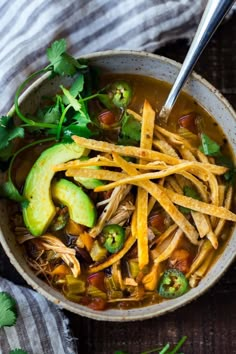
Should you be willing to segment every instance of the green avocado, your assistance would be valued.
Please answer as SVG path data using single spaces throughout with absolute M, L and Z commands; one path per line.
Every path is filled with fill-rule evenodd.
M 77 223 L 90 227 L 94 226 L 96 219 L 96 209 L 93 203 L 87 194 L 83 191 L 81 187 L 78 186 L 72 182 L 65 179 L 61 179 L 58 181 L 54 181 L 52 184 L 52 197 L 56 202 L 68 207 L 69 214 L 71 219 Z
M 79 158 L 88 151 L 74 143 L 69 144 L 59 143 L 45 150 L 36 161 L 27 176 L 23 192 L 23 196 L 30 202 L 27 206 L 23 208 L 23 216 L 25 224 L 33 236 L 40 236 L 45 232 L 56 214 L 56 208 L 51 197 L 51 182 L 54 175 L 53 166 L 75 159 Z
M 87 189 L 95 189 L 96 187 L 104 185 L 104 182 L 98 179 L 94 178 L 78 177 L 74 177 L 74 179 L 77 183 L 78 182 Z M 90 166 L 85 168 L 94 169 L 100 169 L 100 167 L 98 166 Z M 88 158 L 87 156 L 83 156 L 79 159 L 82 161 L 84 161 L 88 160 Z

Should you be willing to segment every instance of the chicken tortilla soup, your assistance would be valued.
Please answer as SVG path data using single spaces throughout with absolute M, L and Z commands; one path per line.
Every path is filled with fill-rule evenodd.
M 181 94 L 166 125 L 161 124 L 158 114 L 170 89 L 168 84 L 152 78 L 128 74 L 105 74 L 83 61 L 76 60 L 65 52 L 65 42 L 61 40 L 54 43 L 47 53 L 50 64 L 36 74 L 52 70 L 53 75 L 68 75 L 72 78 L 69 86 L 59 86 L 56 95 L 41 97 L 40 104 L 32 115 L 21 111 L 17 100 L 21 91 L 34 77 L 35 73 L 20 86 L 15 97 L 15 117 L 1 117 L 1 127 L 7 127 L 6 143 L 0 151 L 1 165 L 7 175 L 6 181 L 1 187 L 1 195 L 8 200 L 11 227 L 29 265 L 38 276 L 70 300 L 96 310 L 137 308 L 179 297 L 197 286 L 219 256 L 232 232 L 236 217 L 233 208 L 235 177 L 234 157 L 226 137 L 217 123 L 193 98 L 184 93 Z

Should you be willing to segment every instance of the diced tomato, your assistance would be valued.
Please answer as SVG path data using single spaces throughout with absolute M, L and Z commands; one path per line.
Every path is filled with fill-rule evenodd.
M 106 300 L 102 299 L 103 298 L 96 297 L 95 299 L 94 297 L 88 305 L 88 307 L 92 309 L 97 311 L 101 311 L 105 309 L 107 304 Z
M 165 215 L 161 213 L 157 213 L 152 215 L 149 217 L 149 223 L 150 227 L 155 229 L 160 232 L 163 232 L 165 229 Z
M 188 273 L 189 270 L 192 262 L 192 257 L 190 253 L 185 249 L 176 249 L 171 255 L 168 262 L 169 267 L 172 268 L 176 269 L 180 271 L 185 274 Z
M 93 274 L 88 277 L 88 283 L 93 286 L 104 292 L 106 292 L 104 281 L 104 278 L 105 276 L 103 272 L 98 272 Z
M 197 132 L 196 117 L 196 113 L 192 112 L 179 118 L 178 122 L 180 126 L 184 128 L 189 130 L 190 131 L 195 134 L 197 134 L 198 130 Z
M 116 116 L 114 112 L 107 110 L 108 111 L 104 111 L 99 114 L 98 119 L 102 124 L 109 125 L 113 125 L 116 121 Z

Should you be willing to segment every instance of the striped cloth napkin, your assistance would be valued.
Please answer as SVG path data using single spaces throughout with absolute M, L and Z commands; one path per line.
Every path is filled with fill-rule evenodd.
M 31 73 L 37 70 L 46 63 L 45 49 L 56 39 L 67 38 L 69 52 L 74 56 L 97 51 L 112 49 L 129 49 L 153 51 L 168 42 L 183 38 L 192 38 L 207 0 L 122 0 L 118 1 L 106 0 L 30 0 L 0 0 L 1 27 L 0 32 L 0 99 L 0 114 L 6 114 L 12 104 L 13 96 L 18 85 Z
M 10 0 L 0 0 L 1 27 L 0 38 L 0 114 L 6 114 L 12 104 L 13 96 L 18 85 L 30 74 L 46 64 L 45 49 L 56 39 L 63 38 L 67 39 L 69 52 L 75 56 L 91 52 L 112 49 L 128 49 L 152 51 L 169 42 L 182 38 L 190 39 L 194 34 L 207 0 L 122 0 L 118 1 L 106 0 Z M 24 287 L 17 286 L 0 277 L 0 291 L 6 291 L 13 295 L 17 300 L 19 316 L 15 327 L 0 328 L 0 354 L 8 354 L 10 350 L 18 347 L 27 350 L 29 354 L 75 354 L 79 352 L 68 328 L 68 321 L 56 305 L 50 303 L 37 293 Z
M 0 354 L 7 354 L 12 350 L 19 348 L 28 352 L 28 354 L 74 354 L 78 353 L 75 339 L 72 336 L 70 332 L 68 320 L 60 309 L 52 303 L 48 302 L 44 297 L 34 291 L 21 286 L 17 286 L 5 279 L 0 277 L 0 292 L 7 292 L 16 300 L 18 317 L 15 325 L 11 327 L 6 327 L 0 328 Z

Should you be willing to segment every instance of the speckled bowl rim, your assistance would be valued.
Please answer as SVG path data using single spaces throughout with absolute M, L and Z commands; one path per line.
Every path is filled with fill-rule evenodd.
M 233 261 L 236 254 L 236 242 L 233 242 L 219 273 L 214 276 L 202 286 L 201 290 L 197 287 L 193 289 L 184 295 L 176 299 L 166 301 L 159 304 L 149 306 L 136 309 L 124 310 L 107 310 L 103 312 L 94 311 L 84 306 L 68 301 L 58 292 L 50 287 L 41 280 L 36 277 L 30 269 L 26 272 L 16 260 L 4 237 L 0 229 L 0 241 L 11 263 L 30 286 L 44 296 L 44 297 L 65 309 L 82 316 L 97 320 L 119 322 L 124 322 L 149 319 L 160 316 L 177 309 L 187 304 L 196 299 L 207 291 L 214 285 L 225 272 Z M 97 52 L 80 57 L 90 60 L 101 58 L 123 56 L 136 56 L 144 58 L 147 57 L 153 60 L 157 60 L 165 62 L 179 69 L 182 65 L 171 59 L 158 55 L 140 51 L 124 50 L 117 51 L 115 50 L 108 50 L 110 51 Z M 219 91 L 206 80 L 199 75 L 193 72 L 191 76 L 205 86 L 221 101 L 232 117 L 236 122 L 236 114 L 230 104 Z M 22 95 L 19 101 L 20 103 L 45 80 L 49 77 L 50 73 L 46 73 L 32 84 Z M 11 115 L 14 114 L 14 105 L 7 114 Z M 217 262 L 221 261 L 222 255 Z M 201 283 L 205 280 L 203 279 Z

